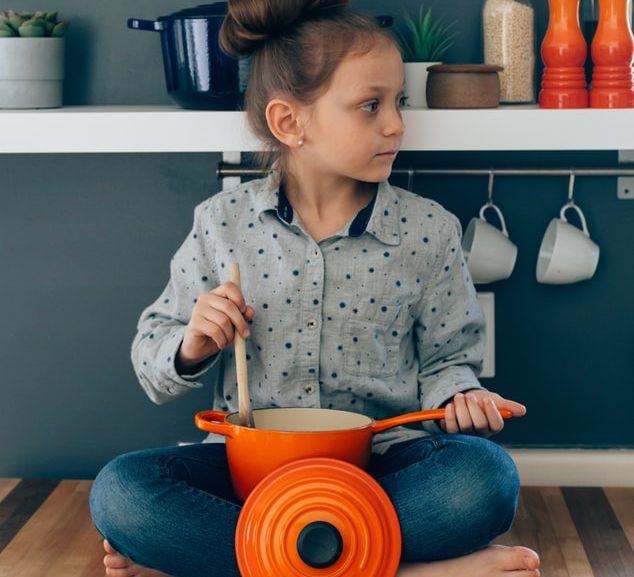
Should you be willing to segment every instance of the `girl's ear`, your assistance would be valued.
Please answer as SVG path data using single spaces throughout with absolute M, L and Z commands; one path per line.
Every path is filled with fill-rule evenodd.
M 278 141 L 290 148 L 295 148 L 303 144 L 304 131 L 298 117 L 299 113 L 299 109 L 297 105 L 287 100 L 281 99 L 273 99 L 268 104 L 266 110 L 266 117 L 269 128 L 271 132 Z

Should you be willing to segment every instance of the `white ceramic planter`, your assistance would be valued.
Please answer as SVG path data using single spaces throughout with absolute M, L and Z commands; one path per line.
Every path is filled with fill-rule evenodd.
M 54 108 L 63 106 L 64 55 L 65 38 L 12 38 L 0 38 L 0 108 L 7 109 Z
M 428 75 L 427 68 L 435 64 L 440 64 L 440 62 L 404 62 L 405 82 L 405 92 L 408 99 L 407 103 L 410 108 L 427 108 L 426 92 L 427 76 Z

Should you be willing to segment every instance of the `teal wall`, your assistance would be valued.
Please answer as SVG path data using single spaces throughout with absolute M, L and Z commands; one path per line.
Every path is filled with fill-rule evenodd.
M 167 279 L 169 259 L 189 229 L 194 205 L 219 189 L 215 174 L 218 154 L 88 154 L 84 155 L 0 155 L 0 319 L 0 476 L 90 477 L 110 458 L 127 450 L 201 439 L 191 420 L 194 412 L 208 406 L 209 391 L 196 391 L 167 405 L 156 407 L 141 392 L 128 359 L 139 311 L 157 295 Z M 496 293 L 497 376 L 484 384 L 529 406 L 528 417 L 511 423 L 499 439 L 507 445 L 539 446 L 634 447 L 634 333 L 632 329 L 634 282 L 634 202 L 617 201 L 615 178 L 579 178 L 576 197 L 602 250 L 598 273 L 590 282 L 560 287 L 539 285 L 533 277 L 540 236 L 566 198 L 567 180 L 560 178 L 497 178 L 494 200 L 503 208 L 512 237 L 519 246 L 518 266 L 509 280 L 488 287 Z M 66 104 L 158 104 L 170 102 L 165 93 L 158 35 L 127 30 L 127 17 L 154 18 L 193 4 L 167 0 L 84 2 L 80 0 L 21 0 L 13 8 L 57 10 L 72 22 L 68 38 Z M 614 164 L 616 153 L 492 153 L 403 154 L 398 162 L 433 166 L 556 166 Z M 486 179 L 479 177 L 416 178 L 415 191 L 437 199 L 459 216 L 464 226 L 486 199 Z M 448 55 L 447 62 L 479 62 L 481 57 L 479 23 L 480 2 L 473 0 L 438 0 L 429 3 L 438 14 L 459 18 L 460 37 Z M 359 0 L 352 5 L 379 13 L 401 14 L 397 3 Z M 547 17 L 539 0 L 538 27 L 542 35 Z M 0 113 L 0 139 L 12 138 L 3 129 Z

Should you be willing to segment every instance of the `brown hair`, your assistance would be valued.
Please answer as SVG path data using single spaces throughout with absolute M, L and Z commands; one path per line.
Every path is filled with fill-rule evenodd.
M 352 51 L 369 51 L 380 38 L 395 42 L 391 35 L 372 18 L 347 9 L 348 0 L 228 0 L 228 12 L 220 32 L 220 45 L 225 52 L 236 57 L 251 56 L 250 75 L 245 100 L 248 121 L 252 130 L 267 148 L 267 153 L 262 159 L 265 169 L 279 159 L 283 169 L 284 159 L 283 148 L 269 130 L 265 114 L 268 103 L 275 97 L 289 97 L 303 104 L 311 104 L 325 91 L 336 68 L 342 59 Z

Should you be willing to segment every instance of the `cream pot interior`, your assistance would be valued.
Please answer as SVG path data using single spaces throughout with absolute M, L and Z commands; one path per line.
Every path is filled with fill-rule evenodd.
M 366 416 L 350 412 L 329 409 L 309 408 L 276 408 L 272 409 L 258 409 L 253 411 L 255 429 L 284 432 L 307 432 L 336 431 L 366 427 L 372 425 L 372 419 Z M 233 413 L 226 418 L 226 422 L 235 425 L 240 425 L 238 413 Z

